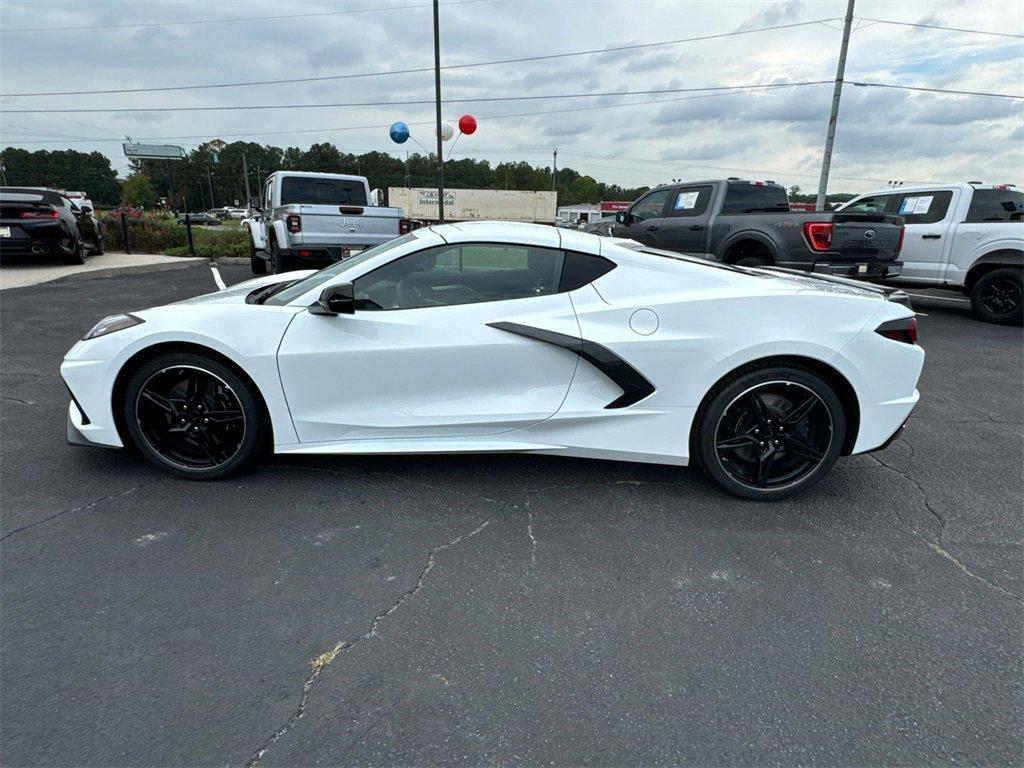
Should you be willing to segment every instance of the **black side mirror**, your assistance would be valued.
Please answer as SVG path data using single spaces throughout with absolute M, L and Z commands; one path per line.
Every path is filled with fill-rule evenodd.
M 309 307 L 309 312 L 313 314 L 324 315 L 355 314 L 355 308 L 354 285 L 350 282 L 336 284 L 323 290 L 317 302 Z
M 249 200 L 249 208 L 255 211 L 262 211 L 262 208 L 259 197 L 252 196 Z
M 629 214 L 625 211 L 621 211 L 616 214 L 615 219 L 618 224 L 626 225 L 628 222 L 628 218 Z
M 80 209 L 83 214 L 91 214 L 93 213 L 93 209 L 88 206 L 84 206 Z

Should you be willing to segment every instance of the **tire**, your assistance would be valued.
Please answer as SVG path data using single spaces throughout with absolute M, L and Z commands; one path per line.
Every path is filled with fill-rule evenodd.
M 273 274 L 281 274 L 293 269 L 288 259 L 279 251 L 275 240 L 270 240 L 270 269 Z
M 96 248 L 92 251 L 90 255 L 103 255 L 105 251 L 102 236 L 100 236 L 97 241 Z
M 1024 303 L 1022 286 L 1024 273 L 1020 268 L 999 268 L 984 274 L 971 289 L 970 296 L 972 308 L 976 316 L 986 322 L 1009 325 L 1021 325 L 1024 320 Z
M 252 273 L 258 275 L 263 275 L 268 273 L 268 264 L 267 260 L 262 258 L 257 255 L 255 248 L 250 238 L 250 265 Z
M 180 477 L 196 480 L 209 480 L 226 476 L 248 463 L 262 451 L 270 436 L 270 426 L 258 391 L 254 385 L 224 364 L 209 356 L 187 352 L 169 352 L 145 362 L 130 376 L 123 405 L 124 423 L 133 443 L 146 458 L 163 470 Z
M 770 266 L 772 262 L 770 258 L 762 256 L 745 256 L 735 261 L 734 264 L 738 266 L 749 267 L 761 267 Z
M 84 245 L 80 239 L 75 241 L 72 253 L 68 254 L 63 257 L 64 264 L 69 265 L 80 265 L 85 263 L 87 255 Z
M 744 498 L 765 501 L 785 498 L 810 488 L 828 473 L 840 454 L 845 439 L 846 421 L 841 401 L 829 384 L 813 372 L 796 366 L 767 366 L 728 378 L 715 387 L 699 414 L 693 448 L 696 462 L 712 480 L 731 493 Z

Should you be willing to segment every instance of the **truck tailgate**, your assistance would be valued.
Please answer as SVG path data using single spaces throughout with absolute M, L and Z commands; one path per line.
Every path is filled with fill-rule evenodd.
M 846 213 L 838 212 L 834 214 L 834 228 L 830 250 L 842 257 L 858 260 L 867 258 L 884 261 L 896 260 L 903 222 L 901 217 L 882 214 L 864 213 Z
M 369 206 L 300 204 L 289 206 L 290 210 L 301 215 L 301 231 L 290 235 L 292 245 L 323 246 L 349 246 L 356 247 L 377 245 L 399 235 L 399 221 L 402 216 L 401 209 Z

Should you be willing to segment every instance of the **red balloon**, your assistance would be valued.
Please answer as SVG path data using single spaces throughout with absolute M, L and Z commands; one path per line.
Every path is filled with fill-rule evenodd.
M 467 114 L 459 118 L 458 125 L 459 129 L 463 134 L 470 135 L 476 131 L 477 127 L 477 120 L 471 115 Z

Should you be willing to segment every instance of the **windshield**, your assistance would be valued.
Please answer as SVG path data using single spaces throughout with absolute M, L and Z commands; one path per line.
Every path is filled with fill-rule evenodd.
M 286 289 L 268 298 L 265 303 L 269 305 L 285 305 L 304 294 L 347 270 L 381 254 L 415 240 L 416 236 L 413 232 L 400 237 L 396 238 L 370 249 L 365 250 L 354 256 L 331 265 L 291 285 Z

